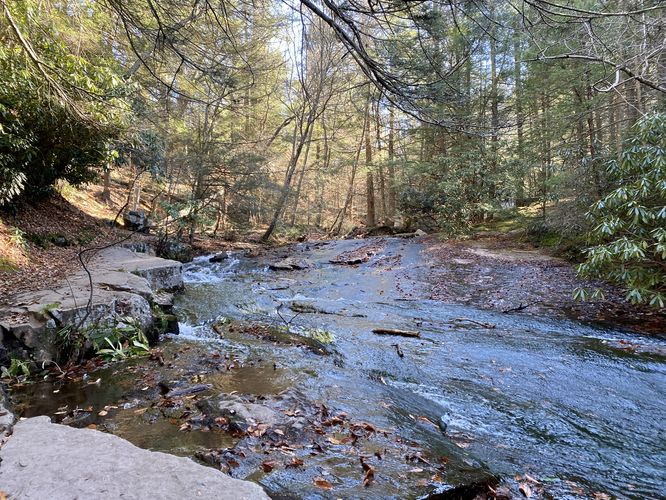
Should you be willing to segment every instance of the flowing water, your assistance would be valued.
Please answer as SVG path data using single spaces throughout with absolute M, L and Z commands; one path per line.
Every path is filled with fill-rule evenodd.
M 515 476 L 530 475 L 534 492 L 547 497 L 572 498 L 602 493 L 625 498 L 663 498 L 666 481 L 666 365 L 664 358 L 612 348 L 614 340 L 628 338 L 626 332 L 554 317 L 499 313 L 429 300 L 428 262 L 418 241 L 389 238 L 376 240 L 377 254 L 357 267 L 329 263 L 338 255 L 369 244 L 368 240 L 337 241 L 321 244 L 300 244 L 290 250 L 292 257 L 309 260 L 311 268 L 292 271 L 270 271 L 268 258 L 247 258 L 235 253 L 223 262 L 212 264 L 204 256 L 185 267 L 186 291 L 177 298 L 177 313 L 182 322 L 180 335 L 164 342 L 165 359 L 174 359 L 163 367 L 136 360 L 92 373 L 89 379 L 59 387 L 43 383 L 15 393 L 26 414 L 67 415 L 68 423 L 85 425 L 96 421 L 103 429 L 124 436 L 140 446 L 194 456 L 198 450 L 231 447 L 235 440 L 223 432 L 180 432 L 176 421 L 160 418 L 146 402 L 159 398 L 155 381 L 177 378 L 210 383 L 207 394 L 240 393 L 266 398 L 291 391 L 304 401 L 321 404 L 390 432 L 404 446 L 420 447 L 426 457 L 447 457 L 448 462 L 437 478 L 428 467 L 419 468 L 396 452 L 396 460 L 375 460 L 376 482 L 365 488 L 359 479 L 359 460 L 342 445 L 309 460 L 306 471 L 276 470 L 272 472 L 242 465 L 231 474 L 259 481 L 275 497 L 415 497 L 433 492 L 438 482 L 448 487 L 499 478 L 516 492 Z M 332 355 L 322 356 L 307 350 L 229 331 L 222 338 L 212 325 L 237 321 L 277 326 L 323 341 Z M 221 356 L 242 361 L 244 367 L 218 373 L 205 368 Z M 377 335 L 371 331 L 377 327 L 420 331 L 420 339 Z M 334 487 L 329 491 L 313 486 L 313 476 L 324 476 Z M 664 340 L 633 335 L 631 342 L 664 345 Z M 113 414 L 102 421 L 95 413 L 106 404 Z M 376 444 L 389 456 L 385 442 Z

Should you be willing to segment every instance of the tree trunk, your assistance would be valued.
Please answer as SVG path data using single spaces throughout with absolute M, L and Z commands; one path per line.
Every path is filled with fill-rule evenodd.
M 491 167 L 491 175 L 490 196 L 494 199 L 496 196 L 496 178 L 498 166 L 499 130 L 499 104 L 498 83 L 497 60 L 497 43 L 495 35 L 496 31 L 494 22 L 495 14 L 495 9 L 494 2 L 491 2 L 491 18 L 493 22 L 490 35 L 490 54 L 491 76 L 491 94 L 490 98 L 491 102 L 491 148 L 492 152 Z
M 310 131 L 315 119 L 317 106 L 314 102 L 305 121 L 305 128 L 300 134 L 298 144 L 293 148 L 291 157 L 288 165 L 279 199 L 269 226 L 260 239 L 264 242 L 268 241 L 277 226 L 285 208 L 290 192 L 291 183 L 304 145 L 310 134 Z M 304 122 L 301 119 L 301 124 Z
M 387 210 L 386 187 L 385 174 L 383 165 L 380 163 L 378 166 L 380 198 L 381 204 L 381 220 L 386 222 L 387 216 Z M 376 133 L 376 149 L 378 158 L 381 154 L 381 136 L 380 134 L 381 130 L 380 109 L 379 102 L 377 100 L 375 113 L 376 121 L 375 125 Z
M 312 129 L 308 138 L 303 161 L 302 167 L 300 171 L 299 178 L 297 183 L 297 187 L 294 198 L 294 203 L 290 223 L 293 227 L 295 224 L 302 186 L 303 181 L 305 174 L 311 143 L 312 135 Z
M 395 167 L 394 162 L 395 158 L 394 131 L 394 110 L 392 106 L 389 110 L 389 126 L 388 149 L 388 221 L 389 225 L 393 226 L 396 213 L 396 188 Z
M 353 219 L 353 212 L 352 214 L 353 207 L 354 185 L 357 168 L 360 160 L 360 156 L 363 146 L 365 138 L 365 124 L 364 126 L 363 133 L 357 149 L 352 167 L 348 189 L 344 204 L 342 208 L 339 212 L 330 229 L 328 234 L 340 234 L 343 222 L 348 211 L 351 213 Z
M 366 180 L 366 195 L 367 199 L 366 224 L 367 227 L 374 227 L 376 224 L 375 203 L 374 182 L 372 168 L 372 143 L 370 135 L 370 121 L 369 116 L 366 119 L 365 148 L 365 164 L 367 169 Z M 369 110 L 365 112 L 369 115 Z
M 109 164 L 103 174 L 103 190 L 101 194 L 101 200 L 105 203 L 111 205 L 111 193 L 110 189 L 111 179 L 111 168 Z

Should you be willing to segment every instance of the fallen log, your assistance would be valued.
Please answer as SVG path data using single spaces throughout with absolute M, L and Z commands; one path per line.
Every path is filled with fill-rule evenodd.
M 417 331 L 411 331 L 395 329 L 381 328 L 377 328 L 372 330 L 374 334 L 383 335 L 390 335 L 408 337 L 412 338 L 416 338 L 420 337 L 420 333 Z

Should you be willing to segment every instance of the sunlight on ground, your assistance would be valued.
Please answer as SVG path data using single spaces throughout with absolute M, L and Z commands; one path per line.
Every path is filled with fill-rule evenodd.
M 11 272 L 28 263 L 27 246 L 22 231 L 15 227 L 11 226 L 0 220 L 0 271 Z

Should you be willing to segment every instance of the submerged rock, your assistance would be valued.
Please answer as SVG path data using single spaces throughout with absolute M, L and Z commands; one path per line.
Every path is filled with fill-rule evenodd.
M 198 403 L 199 409 L 208 416 L 221 416 L 227 418 L 228 421 L 244 431 L 250 425 L 264 424 L 272 426 L 278 423 L 279 417 L 277 413 L 266 405 L 259 404 L 248 401 L 237 395 L 222 394 L 220 396 Z
M 113 498 L 136 499 L 154 498 L 179 500 L 191 498 L 269 499 L 258 484 L 231 478 L 218 470 L 200 465 L 189 459 L 141 449 L 116 436 L 89 429 L 77 429 L 51 423 L 48 417 L 36 417 L 19 422 L 14 428 L 13 434 L 0 451 L 0 482 L 2 489 L 10 498 L 41 498 L 62 499 L 85 498 Z

